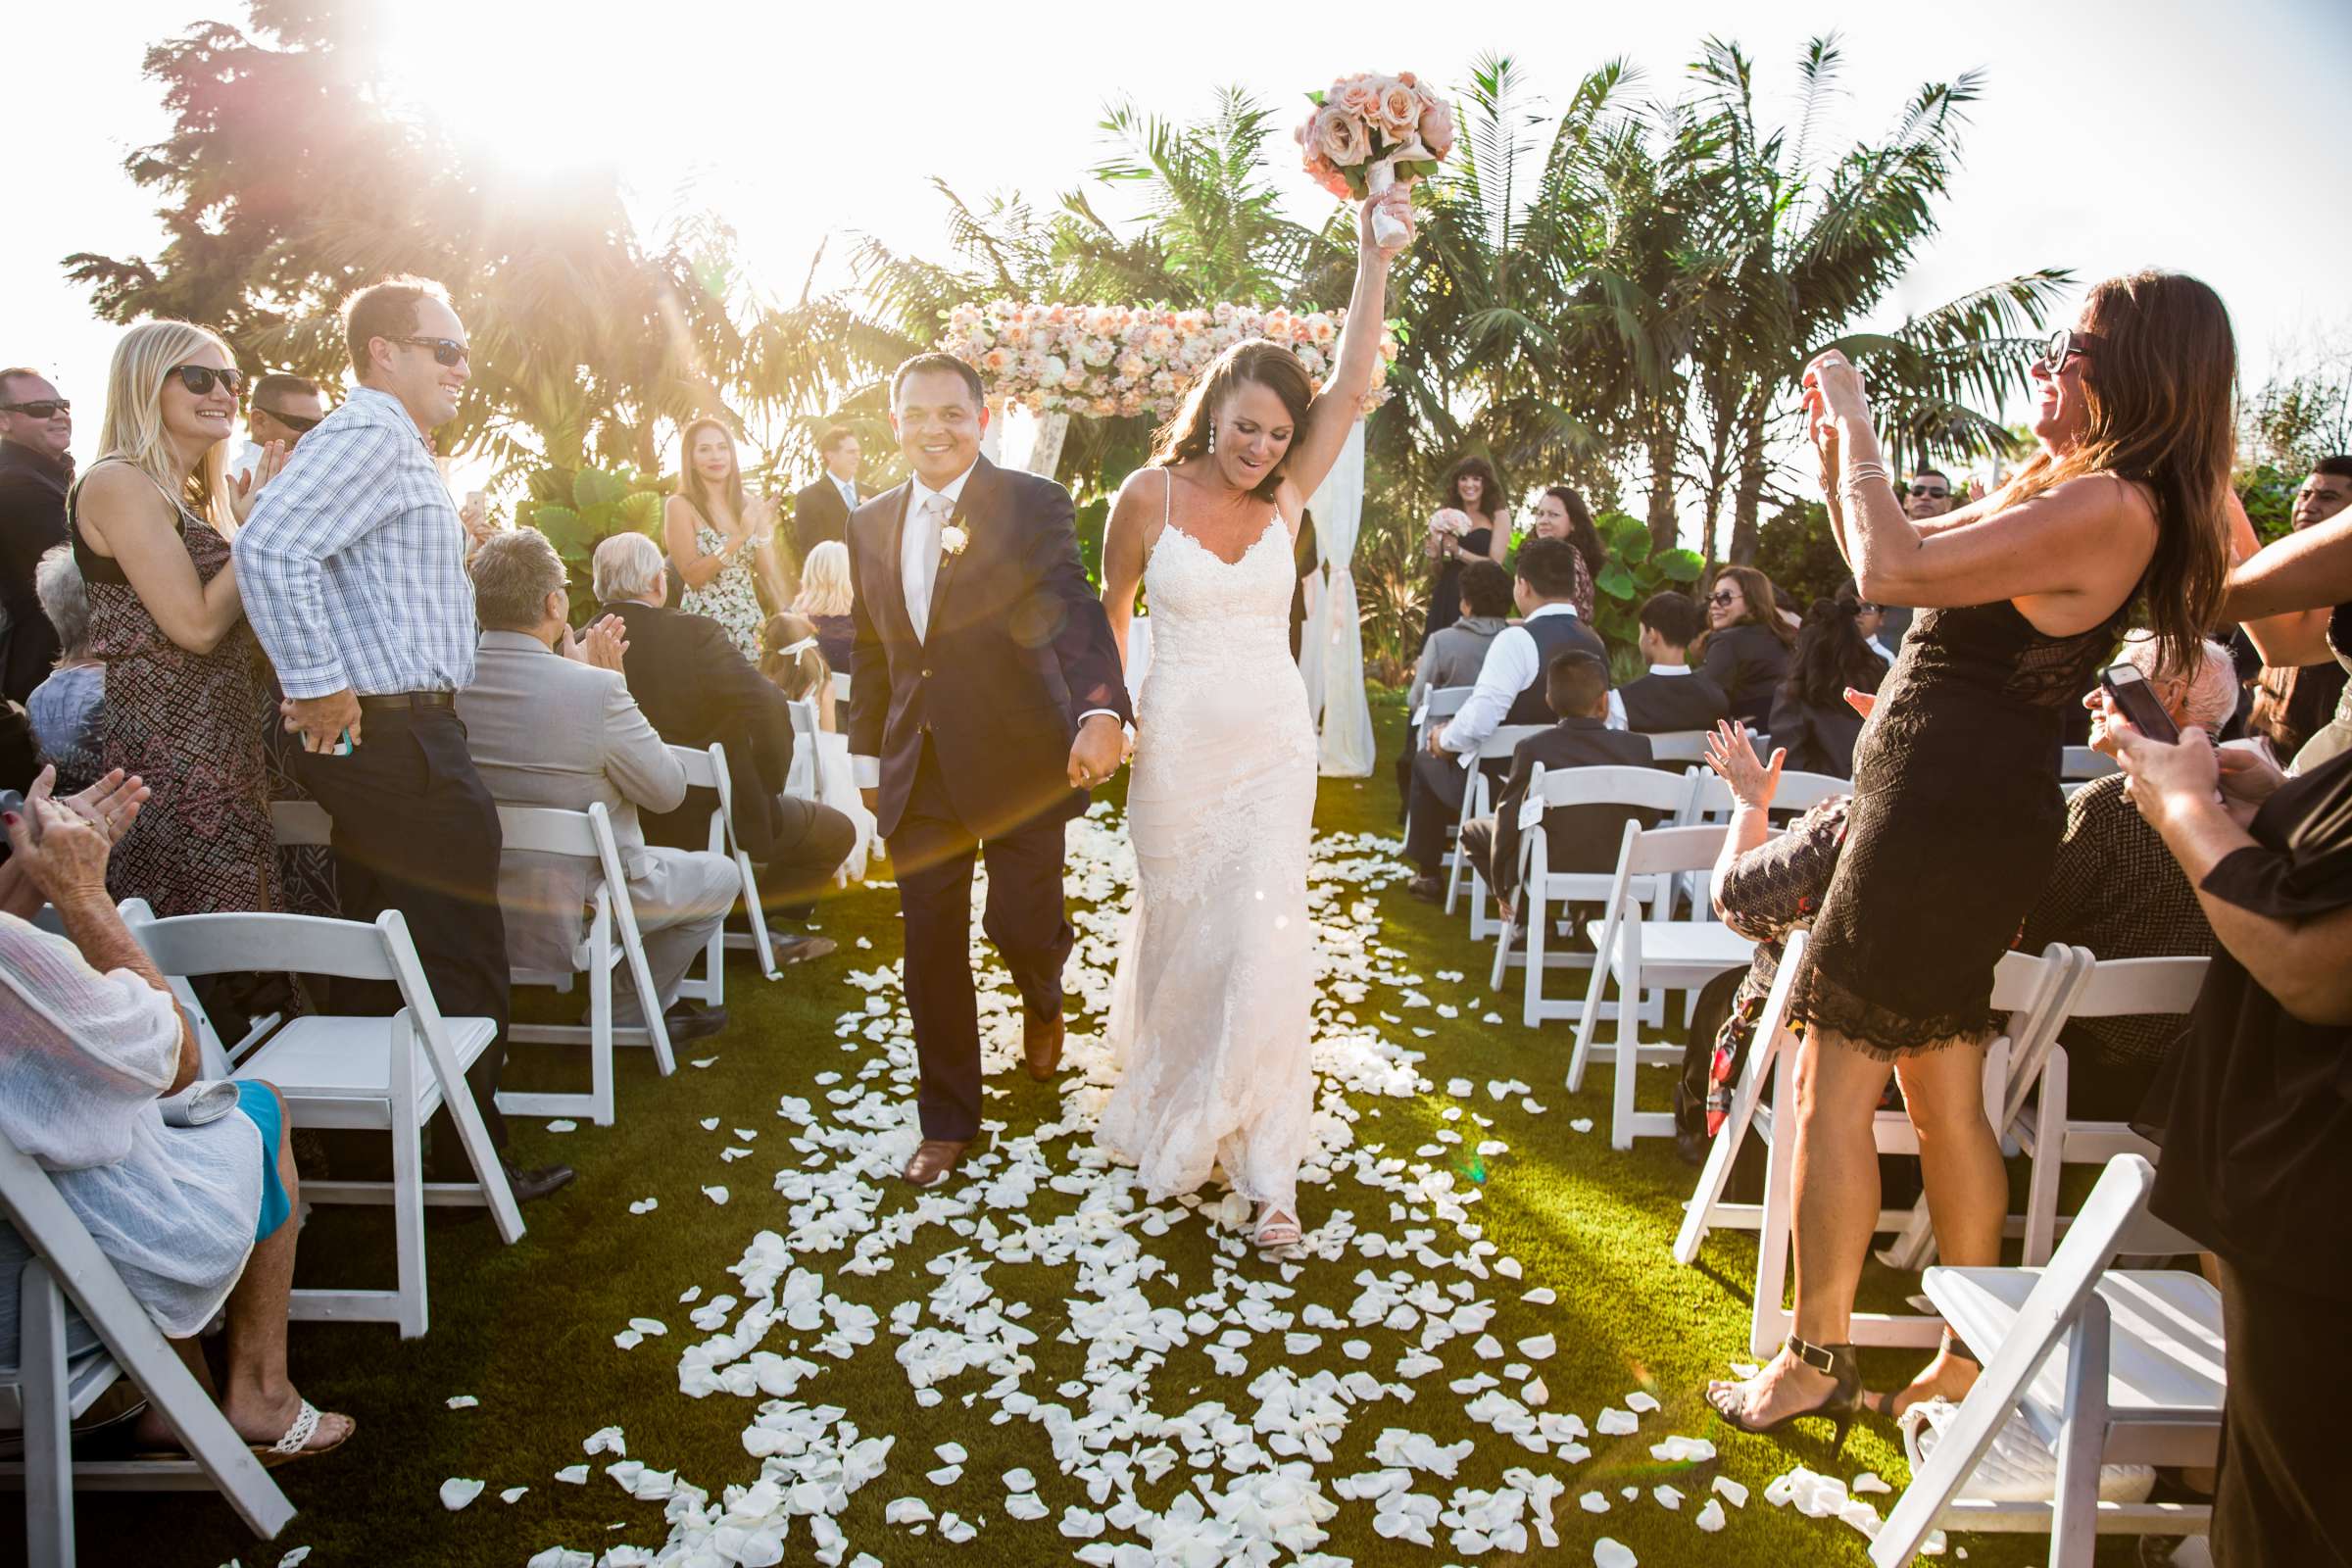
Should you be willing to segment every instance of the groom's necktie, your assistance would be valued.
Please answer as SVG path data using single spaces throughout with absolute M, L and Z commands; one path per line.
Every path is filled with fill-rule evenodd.
M 933 587 L 939 567 L 942 531 L 952 507 L 947 496 L 935 494 L 929 496 L 915 518 L 909 522 L 909 549 L 912 555 L 911 569 L 906 572 L 906 588 L 908 613 L 917 642 L 925 641 Z

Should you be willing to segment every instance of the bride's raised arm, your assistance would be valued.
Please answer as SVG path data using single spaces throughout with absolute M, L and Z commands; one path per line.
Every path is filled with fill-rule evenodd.
M 1336 463 L 1368 391 L 1384 332 L 1387 280 L 1394 259 L 1410 241 L 1412 226 L 1409 187 L 1400 183 L 1382 196 L 1358 205 L 1359 264 L 1333 370 L 1309 410 L 1285 466 L 1287 483 L 1296 487 L 1300 506 L 1315 492 Z M 1384 206 L 1405 225 L 1405 238 L 1393 248 L 1383 248 L 1373 235 L 1372 215 Z

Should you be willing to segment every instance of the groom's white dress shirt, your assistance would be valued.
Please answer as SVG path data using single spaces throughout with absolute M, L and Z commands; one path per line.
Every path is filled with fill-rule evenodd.
M 901 573 L 906 611 L 918 644 L 927 638 L 929 612 L 941 561 L 943 528 L 954 514 L 977 462 L 936 491 L 914 476 L 909 476 L 906 517 L 901 542 Z M 853 755 L 852 761 L 854 783 L 862 790 L 880 787 L 880 759 Z M 1112 710 L 1093 709 L 1080 715 L 1080 723 L 1100 712 L 1116 718 Z

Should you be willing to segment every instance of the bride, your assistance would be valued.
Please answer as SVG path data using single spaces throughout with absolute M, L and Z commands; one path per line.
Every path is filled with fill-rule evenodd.
M 1139 582 L 1150 594 L 1152 661 L 1139 700 L 1127 819 L 1139 866 L 1140 902 L 1117 966 L 1107 1036 L 1122 1076 L 1097 1130 L 1101 1145 L 1138 1170 L 1154 1199 L 1199 1188 L 1217 1165 L 1255 1210 L 1255 1243 L 1271 1250 L 1299 1243 L 1296 1174 L 1311 1137 L 1314 1081 L 1310 1066 L 1312 960 L 1306 879 L 1318 748 L 1305 689 L 1287 640 L 1303 506 L 1335 464 L 1372 380 L 1393 250 L 1374 240 L 1371 216 L 1383 204 L 1410 229 L 1409 196 L 1401 186 L 1360 207 L 1358 271 L 1335 366 L 1320 397 L 1288 348 L 1260 340 L 1232 345 L 1204 369 L 1144 467 L 1124 483 L 1105 532 L 1103 603 L 1123 657 Z

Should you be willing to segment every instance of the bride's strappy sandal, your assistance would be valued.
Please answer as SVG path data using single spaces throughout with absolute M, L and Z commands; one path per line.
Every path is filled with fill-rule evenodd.
M 1261 1205 L 1261 1214 L 1252 1239 L 1261 1251 L 1271 1252 L 1288 1250 L 1300 1245 L 1302 1234 L 1297 1217 L 1286 1213 L 1270 1204 Z

